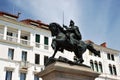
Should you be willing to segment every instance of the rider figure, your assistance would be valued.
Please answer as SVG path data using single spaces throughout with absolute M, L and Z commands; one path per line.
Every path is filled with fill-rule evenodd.
M 70 23 L 69 27 L 68 27 L 64 25 L 63 26 L 65 29 L 66 27 L 66 35 L 71 44 L 77 45 L 78 42 L 80 42 L 78 41 L 82 39 L 82 37 L 78 27 L 73 24 L 75 24 L 71 19 Z

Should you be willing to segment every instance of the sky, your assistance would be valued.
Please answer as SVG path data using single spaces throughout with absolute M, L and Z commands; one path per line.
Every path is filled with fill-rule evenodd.
M 62 26 L 62 24 L 69 25 L 69 21 L 72 19 L 75 23 L 76 26 L 78 26 L 80 31 L 82 35 L 82 39 L 85 40 L 90 40 L 99 45 L 105 42 L 107 43 L 107 47 L 110 48 L 120 51 L 120 11 L 120 0 L 0 0 L 0 11 L 4 11 L 9 13 L 16 14 L 16 16 L 19 11 L 21 14 L 19 20 L 27 19 L 40 20 L 44 23 L 48 24 L 53 22 L 57 22 L 58 23 Z M 63 16 L 64 14 L 64 18 Z

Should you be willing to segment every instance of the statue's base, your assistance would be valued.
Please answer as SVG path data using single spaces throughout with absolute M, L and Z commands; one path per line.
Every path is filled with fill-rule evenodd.
M 45 68 L 46 69 L 42 71 L 36 74 L 36 75 L 40 77 L 44 80 L 93 80 L 100 75 L 99 74 L 99 73 L 94 72 L 88 67 L 76 65 L 71 65 L 67 63 L 57 61 L 49 65 Z
M 45 65 L 46 66 L 47 66 L 57 61 L 60 62 L 66 63 L 72 65 L 76 65 L 88 67 L 91 68 L 89 66 L 82 64 L 78 62 L 74 62 L 64 57 L 60 56 L 58 57 L 60 58 L 54 58 L 50 57 Z

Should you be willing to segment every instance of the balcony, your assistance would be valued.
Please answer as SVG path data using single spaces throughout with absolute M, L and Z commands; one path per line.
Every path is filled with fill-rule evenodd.
M 24 45 L 30 46 L 30 41 L 29 40 L 21 39 L 20 38 L 20 43 Z
M 20 36 L 20 44 L 28 46 L 30 46 L 30 32 L 27 32 L 22 30 Z
M 15 37 L 11 36 L 7 36 L 6 39 L 8 41 L 17 43 L 17 40 L 19 40 Z
M 37 48 L 46 49 L 44 50 L 49 50 L 50 46 L 48 45 L 43 44 L 35 42 L 35 47 Z
M 48 50 L 49 48 L 49 46 L 44 44 L 44 49 Z
M 0 34 L 0 40 L 3 40 L 4 35 L 1 33 Z
M 21 61 L 20 64 L 20 68 L 24 69 L 28 69 L 29 63 L 28 61 Z
M 6 37 L 6 41 L 11 42 L 18 43 L 18 38 L 16 37 L 7 35 Z M 20 40 L 20 44 L 30 46 L 30 41 L 29 40 L 21 39 Z M 0 33 L 0 40 L 3 40 L 4 38 L 4 34 Z M 40 43 L 39 46 L 37 43 L 37 47 L 39 47 Z
M 35 47 L 40 48 L 40 46 L 41 44 L 36 42 L 35 45 Z

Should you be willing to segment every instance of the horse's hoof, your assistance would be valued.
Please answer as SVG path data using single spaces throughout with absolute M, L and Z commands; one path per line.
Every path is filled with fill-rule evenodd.
M 80 63 L 83 63 L 84 61 L 85 60 L 81 60 Z
M 84 62 L 83 58 L 82 61 L 80 58 L 78 61 L 77 59 L 77 64 L 80 64 Z
M 54 59 L 54 57 L 49 57 L 49 59 Z

